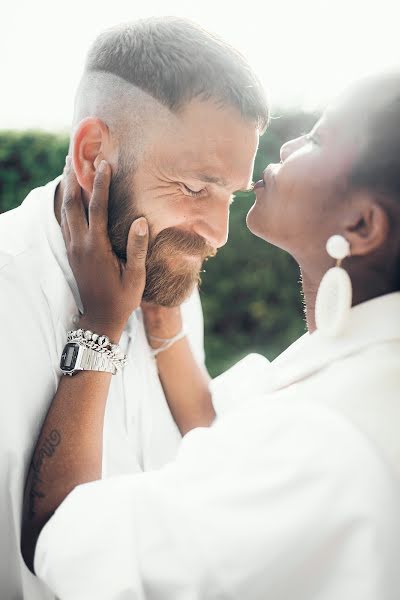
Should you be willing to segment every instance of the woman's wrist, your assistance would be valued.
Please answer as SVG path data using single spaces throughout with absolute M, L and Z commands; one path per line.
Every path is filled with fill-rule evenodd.
M 120 324 L 100 322 L 97 320 L 93 319 L 88 315 L 83 315 L 80 319 L 77 327 L 81 329 L 88 330 L 99 335 L 105 335 L 109 338 L 112 343 L 119 343 L 121 337 L 124 329 L 124 325 Z

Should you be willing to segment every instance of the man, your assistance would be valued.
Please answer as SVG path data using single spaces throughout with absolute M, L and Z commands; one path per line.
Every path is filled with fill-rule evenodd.
M 110 162 L 112 173 L 108 227 L 113 251 L 124 262 L 131 223 L 140 215 L 146 216 L 150 229 L 150 243 L 144 299 L 164 309 L 147 308 L 144 319 L 140 308 L 131 315 L 120 339 L 121 350 L 129 356 L 123 373 L 112 379 L 105 418 L 102 477 L 158 468 L 174 457 L 186 425 L 168 410 L 173 399 L 160 379 L 145 334 L 172 339 L 183 325 L 200 370 L 199 385 L 204 387 L 206 380 L 202 342 L 202 314 L 196 284 L 202 261 L 226 242 L 229 207 L 233 191 L 249 186 L 259 133 L 269 118 L 262 89 L 243 58 L 229 46 L 189 22 L 170 18 L 151 19 L 113 29 L 100 36 L 91 47 L 77 95 L 70 151 L 85 205 L 93 189 L 95 171 L 103 158 Z M 20 208 L 0 216 L 0 267 L 1 391 L 0 436 L 2 468 L 0 516 L 1 553 L 0 580 L 1 598 L 34 600 L 54 597 L 26 569 L 19 553 L 20 519 L 24 478 L 39 430 L 58 385 L 60 360 L 69 330 L 78 328 L 85 308 L 68 261 L 60 226 L 64 181 L 60 178 L 30 193 Z M 99 263 L 96 277 L 103 277 Z

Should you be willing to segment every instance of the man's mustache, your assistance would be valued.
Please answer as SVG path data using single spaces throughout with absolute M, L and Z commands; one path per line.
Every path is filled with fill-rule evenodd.
M 150 238 L 148 252 L 148 261 L 152 256 L 157 255 L 161 252 L 165 257 L 165 252 L 169 250 L 172 253 L 180 255 L 186 255 L 199 258 L 202 261 L 217 254 L 217 249 L 210 244 L 201 236 L 193 232 L 187 232 L 175 227 L 170 227 L 163 230 L 156 235 L 154 239 Z

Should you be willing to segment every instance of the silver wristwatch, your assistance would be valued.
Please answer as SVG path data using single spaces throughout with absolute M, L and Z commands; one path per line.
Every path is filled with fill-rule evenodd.
M 68 342 L 65 346 L 61 357 L 60 368 L 65 375 L 72 375 L 78 371 L 85 370 L 109 372 L 109 373 L 116 374 L 117 368 L 106 354 L 88 348 L 76 342 Z

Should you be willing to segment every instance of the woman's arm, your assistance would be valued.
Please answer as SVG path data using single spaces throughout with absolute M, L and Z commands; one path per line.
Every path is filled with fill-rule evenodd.
M 35 547 L 41 530 L 54 512 L 72 489 L 78 485 L 101 478 L 103 425 L 104 414 L 111 378 L 111 373 L 89 371 L 82 371 L 71 377 L 62 377 L 57 392 L 43 424 L 28 473 L 24 496 L 21 550 L 27 566 L 32 570 Z M 139 219 L 132 225 L 129 235 L 126 264 L 121 264 L 113 253 L 107 235 L 107 209 L 110 168 L 104 163 L 97 173 L 87 221 L 81 198 L 81 191 L 71 167 L 66 167 L 67 183 L 62 212 L 62 228 L 70 263 L 76 276 L 85 313 L 80 322 L 80 327 L 109 337 L 111 341 L 117 343 L 132 311 L 139 306 L 145 283 L 145 261 L 147 250 L 147 224 L 144 218 Z
M 62 377 L 56 395 L 45 420 L 34 452 L 27 478 L 24 496 L 21 547 L 23 557 L 29 569 L 33 572 L 33 559 L 37 540 L 41 530 L 64 499 L 77 485 L 101 478 L 103 422 L 105 408 L 111 377 L 109 373 L 84 371 L 72 377 Z

